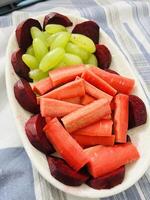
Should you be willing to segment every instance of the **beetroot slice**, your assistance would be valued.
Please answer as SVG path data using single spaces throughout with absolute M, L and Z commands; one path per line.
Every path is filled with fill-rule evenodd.
M 68 17 L 65 16 L 61 14 L 54 12 L 52 12 L 45 16 L 43 24 L 43 30 L 45 30 L 45 26 L 48 24 L 58 24 L 62 25 L 66 27 L 72 26 L 73 24 Z
M 89 178 L 88 175 L 85 174 L 81 172 L 77 172 L 74 170 L 69 166 L 67 164 L 63 159 L 52 156 L 48 157 L 47 158 L 51 174 L 54 177 L 61 182 L 67 185 L 72 186 L 79 186 L 83 183 Z
M 26 122 L 25 126 L 25 130 L 28 138 L 32 145 L 40 151 L 46 154 L 46 155 L 50 155 L 51 153 L 55 152 L 54 148 L 53 147 L 49 142 L 44 132 L 43 133 L 43 129 L 46 123 L 44 118 L 39 114 L 33 116 Z
M 23 53 L 21 49 L 20 49 L 16 50 L 16 51 L 12 53 L 11 60 L 11 62 L 13 66 L 15 73 L 20 77 L 26 79 L 26 80 L 31 82 L 32 81 L 29 77 L 29 72 L 30 70 L 27 65 L 23 62 L 22 57 Z
M 87 185 L 95 189 L 109 189 L 119 184 L 121 184 L 124 178 L 125 174 L 125 166 L 123 166 L 110 173 L 104 176 L 99 177 L 95 178 L 92 178 L 87 181 Z
M 72 31 L 72 33 L 77 33 L 82 34 L 88 37 L 93 40 L 94 43 L 97 44 L 99 43 L 99 28 L 98 24 L 97 24 L 93 21 L 87 21 L 80 23 L 76 25 Z
M 14 93 L 17 100 L 20 105 L 26 110 L 30 112 L 35 114 L 39 113 L 39 105 L 37 105 L 36 95 L 33 92 L 31 88 L 29 83 L 24 79 L 21 78 L 21 79 L 16 82 L 14 86 Z
M 109 50 L 105 45 L 97 44 L 96 46 L 96 50 L 95 54 L 97 58 L 98 62 L 98 66 L 103 69 L 105 70 L 105 69 L 109 68 L 109 67 L 111 63 L 111 54 Z
M 41 31 L 42 29 L 42 28 L 38 20 L 37 20 L 30 18 L 29 18 L 18 25 L 16 31 L 16 36 L 19 47 L 25 52 L 27 49 L 32 43 L 32 39 L 30 31 L 31 27 L 35 26 L 36 27 L 40 29 Z
M 145 123 L 146 123 L 147 119 L 147 113 L 145 105 L 143 101 L 137 96 L 133 95 L 129 95 L 129 115 L 128 128 L 130 129 L 141 125 Z
M 121 75 L 119 73 L 113 70 L 110 69 L 106 69 L 104 70 L 110 73 L 116 74 L 117 75 Z

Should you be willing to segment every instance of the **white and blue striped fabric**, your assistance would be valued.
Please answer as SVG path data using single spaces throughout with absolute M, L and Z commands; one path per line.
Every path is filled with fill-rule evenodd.
M 29 16 L 36 15 L 47 10 L 53 10 L 66 13 L 74 13 L 79 16 L 80 15 L 86 18 L 96 21 L 99 25 L 115 42 L 126 57 L 132 64 L 132 66 L 137 73 L 137 75 L 146 94 L 149 101 L 150 101 L 150 97 L 149 93 L 150 87 L 150 0 L 81 0 L 50 0 L 35 5 L 25 9 L 20 12 L 15 12 L 9 15 L 0 17 L 0 200 L 77 200 L 81 199 L 64 193 L 58 190 L 45 181 L 33 167 L 24 149 L 17 133 L 17 132 L 9 105 L 6 92 L 4 72 L 5 64 L 5 52 L 9 36 L 15 25 L 19 23 L 23 19 Z M 132 187 L 124 192 L 109 198 L 105 198 L 105 200 L 150 200 L 150 168 L 141 179 L 141 180 Z M 147 85 L 148 90 L 146 89 L 145 84 Z

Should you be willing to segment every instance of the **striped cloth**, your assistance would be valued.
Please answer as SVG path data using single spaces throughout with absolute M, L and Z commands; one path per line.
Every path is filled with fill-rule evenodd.
M 0 159 L 0 200 L 70 200 L 77 200 L 81 199 L 64 193 L 58 190 L 45 181 L 33 167 L 27 155 L 17 134 L 17 132 L 7 99 L 6 93 L 4 72 L 5 60 L 5 51 L 8 39 L 11 32 L 15 25 L 19 23 L 19 21 L 32 15 L 36 15 L 49 9 L 50 9 L 60 12 L 69 13 L 73 13 L 78 16 L 82 16 L 89 19 L 96 21 L 99 25 L 115 42 L 126 57 L 132 64 L 133 69 L 141 83 L 149 101 L 150 95 L 149 96 L 150 84 L 150 0 L 100 0 L 80 0 L 80 2 L 76 0 L 52 0 L 43 2 L 22 10 L 26 12 L 15 12 L 10 15 L 0 17 L 0 98 Z M 150 200 L 150 168 L 141 179 L 141 180 L 132 187 L 124 192 L 109 198 L 105 198 L 105 200 Z M 145 84 L 147 85 L 148 90 L 146 89 Z

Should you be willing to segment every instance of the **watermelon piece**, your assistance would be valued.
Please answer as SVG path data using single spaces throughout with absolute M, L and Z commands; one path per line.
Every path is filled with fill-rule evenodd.
M 95 44 L 99 43 L 99 28 L 98 24 L 97 24 L 93 21 L 87 21 L 80 23 L 76 25 L 72 31 L 72 33 L 77 33 L 82 34 L 88 37 L 93 40 L 93 41 Z
M 116 138 L 116 142 L 121 143 L 126 143 L 127 139 L 128 122 L 128 95 L 121 94 L 117 94 L 114 99 L 115 106 L 114 117 L 114 131 Z
M 51 175 L 64 184 L 71 186 L 79 186 L 86 181 L 90 177 L 86 174 L 81 172 L 77 172 L 70 167 L 63 159 L 56 157 L 52 156 L 48 156 L 50 157 L 47 157 L 48 162 L 51 174 Z
M 130 94 L 133 89 L 135 81 L 132 79 L 127 78 L 123 76 L 118 75 L 111 73 L 108 72 L 97 67 L 94 66 L 88 69 L 90 70 L 109 84 L 119 92 L 119 93 Z
M 89 186 L 95 189 L 109 189 L 119 184 L 121 184 L 124 179 L 125 175 L 125 166 L 121 166 L 121 167 L 105 175 L 95 178 L 91 178 L 86 182 L 88 186 Z
M 36 93 L 40 95 L 43 95 L 44 94 L 53 88 L 52 83 L 49 77 L 44 79 L 43 79 L 33 84 L 32 90 Z
M 46 123 L 47 123 L 53 119 L 52 117 L 45 117 L 45 119 Z
M 129 120 L 128 125 L 129 129 L 139 126 L 145 123 L 146 123 L 147 119 L 147 114 L 146 107 L 143 101 L 138 96 L 134 95 L 129 95 Z
M 83 105 L 87 105 L 93 102 L 94 101 L 96 100 L 91 96 L 87 94 L 86 94 L 82 97 L 81 98 L 80 102 L 82 106 Z
M 111 54 L 108 48 L 104 45 L 100 44 L 96 44 L 96 50 L 95 54 L 98 61 L 98 66 L 103 69 L 105 69 L 109 68 L 109 67 L 111 63 L 111 58 L 112 60 L 111 55 Z
M 86 70 L 82 75 L 81 77 L 85 80 L 99 89 L 112 96 L 115 96 L 117 92 L 117 90 L 115 89 L 105 81 L 101 78 L 95 74 L 91 71 L 90 70 Z
M 80 80 L 84 80 L 85 92 L 92 97 L 96 99 L 106 98 L 107 99 L 110 101 L 111 101 L 113 97 L 106 93 L 102 91 L 93 85 L 89 83 L 83 79 L 77 76 L 76 79 L 78 80 L 82 79 Z
M 82 107 L 82 105 L 74 104 L 68 102 L 56 100 L 55 99 L 41 98 L 40 101 L 40 107 L 41 115 L 44 117 L 53 117 L 51 118 L 58 117 L 62 117 Z
M 40 97 L 41 98 L 51 98 L 60 100 L 62 99 L 66 99 L 70 98 L 83 96 L 85 95 L 85 91 L 84 84 L 83 80 L 77 80 L 70 82 L 63 85 L 51 91 Z
M 111 113 L 111 111 L 109 103 L 107 99 L 99 99 L 101 100 L 97 100 L 77 110 L 67 115 L 61 119 L 66 129 L 69 133 L 71 133 L 81 128 L 83 128 L 89 125 L 98 121 L 104 117 L 105 116 Z
M 115 170 L 123 165 L 125 165 L 132 162 L 133 161 L 138 160 L 140 156 L 138 151 L 136 147 L 131 143 L 127 143 L 125 144 L 117 144 L 113 146 L 103 146 L 99 145 L 85 149 L 84 152 L 89 156 L 90 160 L 87 166 L 88 166 L 88 170 L 91 175 L 95 178 L 105 175 Z
M 80 104 L 80 100 L 81 101 L 80 97 L 73 97 L 75 98 L 62 99 L 64 101 L 77 104 Z
M 89 161 L 89 157 L 84 152 L 82 148 L 71 136 L 64 128 L 57 118 L 53 118 L 44 128 L 44 130 L 48 139 L 54 146 L 57 151 L 68 164 L 70 166 L 75 170 L 78 171 Z
M 40 151 L 46 154 L 46 155 L 50 155 L 50 154 L 55 152 L 55 151 L 52 145 L 48 140 L 44 132 L 43 133 L 43 129 L 46 123 L 44 118 L 39 114 L 33 116 L 26 122 L 25 127 L 26 134 L 29 140 L 34 147 Z
M 115 135 L 107 136 L 92 136 L 82 135 L 72 134 L 72 136 L 79 144 L 81 146 L 84 148 L 85 148 L 97 145 L 113 146 L 115 141 Z
M 111 136 L 112 134 L 112 129 L 113 121 L 108 119 L 108 120 L 106 119 L 102 119 L 104 120 L 101 120 L 98 122 L 90 125 L 84 128 L 82 128 L 74 132 L 73 133 L 73 134 L 78 135 L 94 136 Z
M 49 75 L 52 81 L 53 87 L 55 87 L 62 84 L 66 83 L 70 81 L 72 81 L 77 77 L 75 76 L 80 76 L 84 70 L 85 68 L 84 64 L 79 64 L 81 65 L 77 65 L 65 67 L 58 69 L 51 70 L 49 73 Z
M 112 119 L 112 118 L 111 114 L 109 114 L 105 116 L 104 115 L 103 120 L 108 120 Z M 111 104 L 110 105 L 111 107 Z

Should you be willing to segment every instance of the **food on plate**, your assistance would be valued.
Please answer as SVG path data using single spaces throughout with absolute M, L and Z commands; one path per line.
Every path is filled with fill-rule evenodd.
M 109 67 L 111 63 L 111 58 L 112 60 L 111 54 L 109 50 L 105 45 L 101 44 L 96 44 L 96 50 L 95 54 L 97 58 L 98 62 L 98 66 L 103 69 L 105 69 L 109 68 Z
M 19 24 L 16 29 L 16 37 L 18 44 L 19 47 L 24 51 L 26 51 L 28 47 L 32 44 L 32 39 L 31 35 L 30 30 L 33 26 L 39 28 L 41 30 L 42 28 L 38 20 L 37 20 L 30 18 L 26 20 Z
M 73 24 L 68 17 L 65 16 L 61 14 L 54 12 L 53 12 L 49 13 L 49 14 L 45 16 L 43 24 L 43 29 L 45 29 L 45 26 L 49 24 L 57 24 L 62 25 L 66 27 L 72 26 Z
M 30 85 L 26 80 L 22 79 L 21 79 L 17 81 L 14 86 L 14 93 L 17 100 L 20 105 L 26 110 L 30 112 L 35 114 L 39 113 L 39 105 L 37 103 L 36 96 L 33 92 Z
M 72 33 L 67 27 L 74 25 L 68 17 L 54 12 L 45 16 L 42 29 L 40 24 L 37 20 L 31 19 L 26 20 L 17 27 L 16 33 L 19 49 L 12 54 L 11 60 L 15 73 L 22 78 L 16 82 L 14 86 L 14 90 L 15 96 L 19 104 L 26 110 L 34 114 L 25 124 L 26 135 L 33 146 L 46 155 L 50 169 L 51 175 L 64 184 L 72 186 L 80 186 L 83 182 L 95 189 L 108 189 L 122 183 L 125 175 L 125 165 L 131 162 L 138 160 L 140 156 L 137 148 L 132 143 L 130 136 L 128 134 L 128 127 L 132 128 L 146 123 L 147 117 L 146 107 L 141 98 L 131 94 L 134 89 L 135 80 L 128 77 L 125 77 L 110 69 L 112 56 L 108 48 L 103 44 L 98 44 L 99 40 L 99 27 L 94 21 L 87 21 L 79 24 L 75 24 Z M 32 79 L 34 83 L 28 83 Z M 56 151 L 55 156 L 51 155 Z
M 31 81 L 33 80 L 29 78 L 29 72 L 30 70 L 28 66 L 24 63 L 22 59 L 23 53 L 21 49 L 18 49 L 12 53 L 11 60 L 12 65 L 16 74 L 20 77 L 25 79 L 30 82 Z
M 74 170 L 62 159 L 57 157 L 51 156 L 47 157 L 47 158 L 50 170 L 51 173 L 53 177 L 54 177 L 61 182 L 67 185 L 74 186 L 79 186 L 83 183 L 86 182 L 89 177 L 88 175 L 82 172 L 78 172 Z
M 76 33 L 84 35 L 88 37 L 93 40 L 94 43 L 97 44 L 99 43 L 99 26 L 93 21 L 86 21 L 81 23 L 80 23 L 76 25 L 75 26 L 72 31 L 72 33 Z
M 147 119 L 147 114 L 146 107 L 143 101 L 138 96 L 134 95 L 129 95 L 129 126 L 128 124 L 129 128 L 129 129 L 139 126 L 145 123 L 146 123 Z
M 48 140 L 44 132 L 43 133 L 43 129 L 46 123 L 44 118 L 39 114 L 33 116 L 26 122 L 25 126 L 25 130 L 28 138 L 32 145 L 40 151 L 46 154 L 46 155 L 50 155 L 50 154 L 55 152 L 55 151 L 52 145 Z
M 90 179 L 86 182 L 89 186 L 95 189 L 109 189 L 119 184 L 121 184 L 124 179 L 125 173 L 125 166 L 123 166 L 107 174 L 96 178 L 92 178 Z

